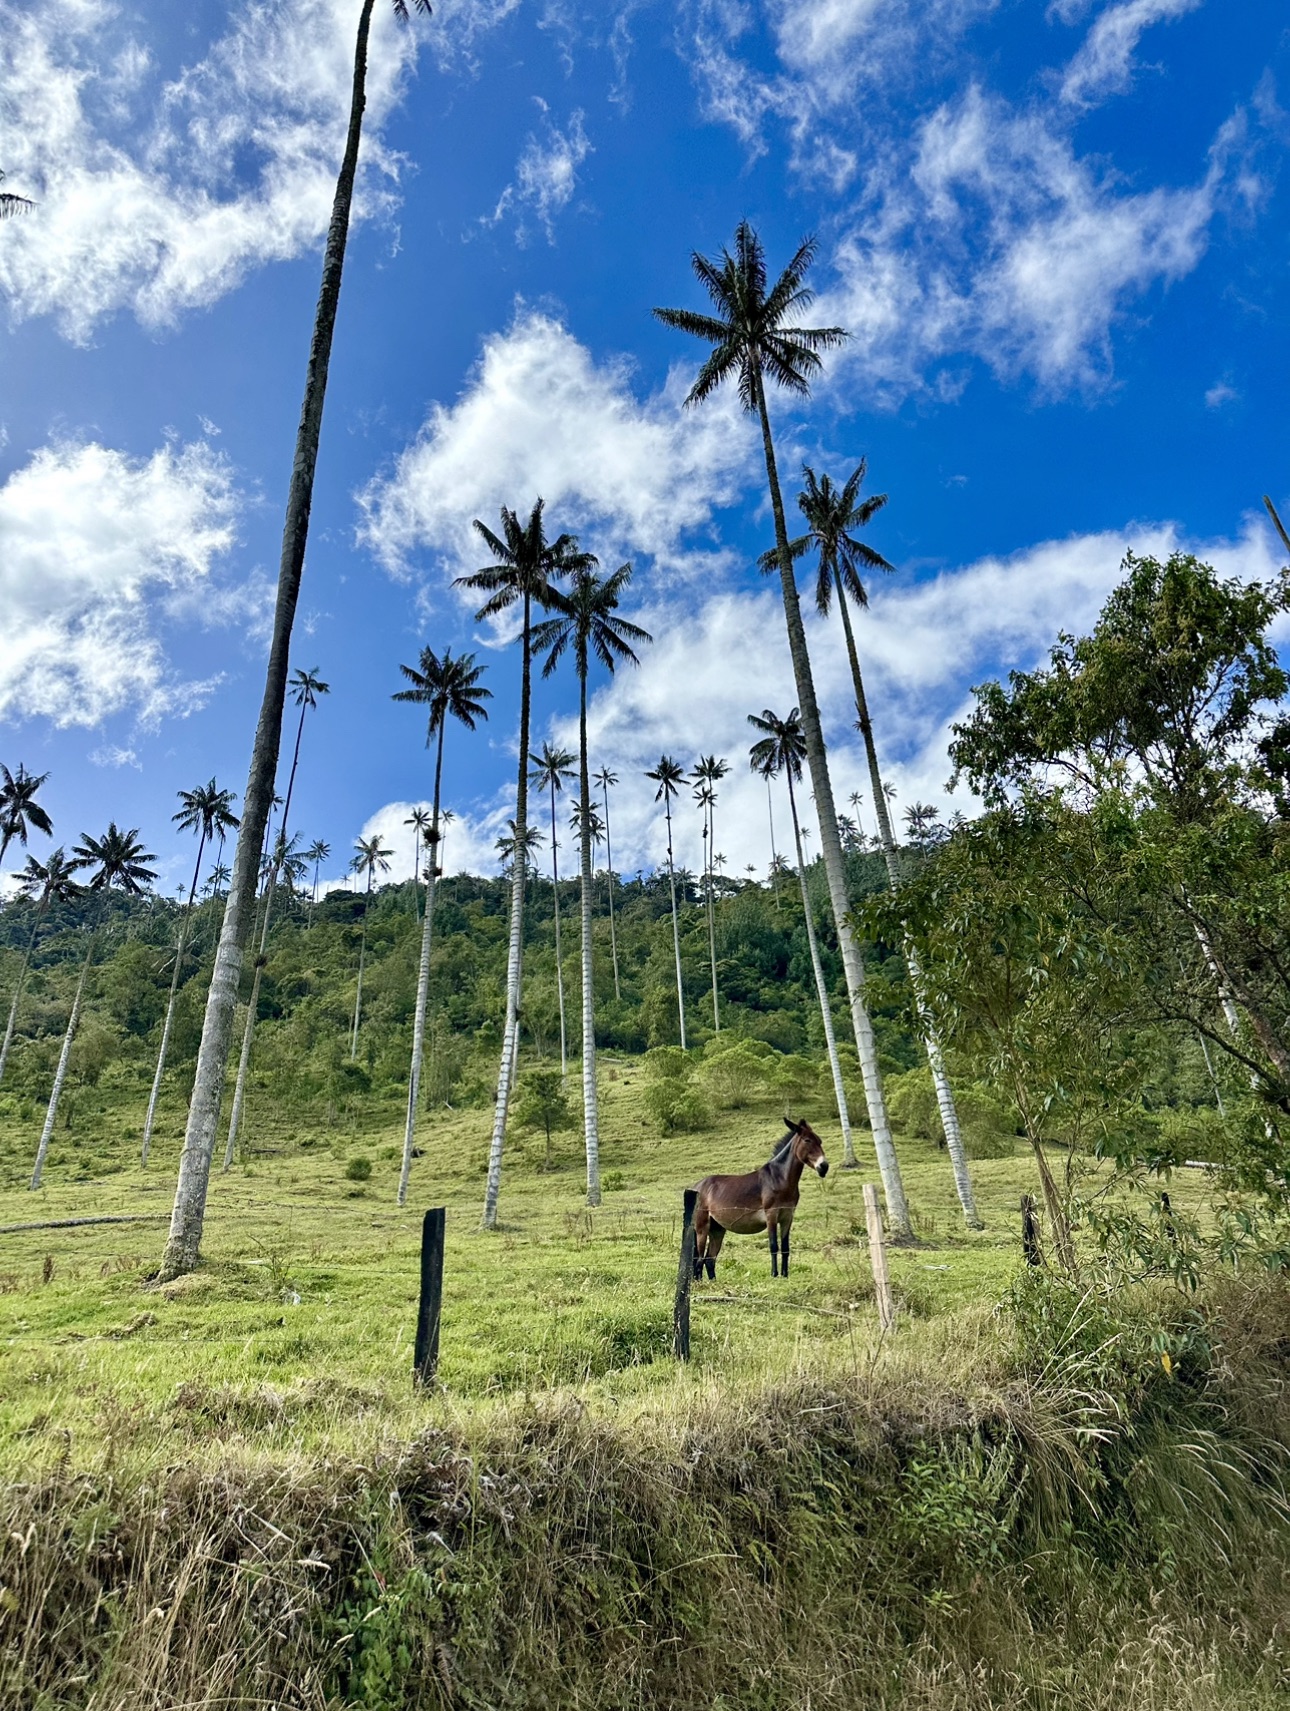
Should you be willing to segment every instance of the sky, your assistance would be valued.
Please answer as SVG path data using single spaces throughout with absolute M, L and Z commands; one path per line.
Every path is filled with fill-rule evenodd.
M 715 841 L 733 875 L 770 859 L 766 794 L 747 769 L 748 714 L 795 703 L 778 591 L 755 563 L 773 539 L 759 441 L 732 391 L 695 410 L 683 404 L 704 348 L 652 318 L 654 306 L 707 307 L 689 257 L 719 254 L 742 217 L 756 225 L 776 271 L 808 234 L 818 241 L 811 322 L 849 330 L 806 402 L 773 395 L 770 406 L 790 508 L 804 462 L 840 481 L 867 458 L 866 492 L 889 495 L 867 538 L 891 562 L 856 625 L 882 763 L 897 800 L 972 810 L 964 788 L 948 796 L 947 734 L 979 681 L 1039 662 L 1060 631 L 1088 628 L 1129 552 L 1194 551 L 1232 576 L 1269 576 L 1279 564 L 1260 495 L 1290 509 L 1290 194 L 1290 16 L 1272 0 L 463 0 L 445 0 L 404 27 L 376 0 L 363 157 L 335 345 L 293 658 L 332 686 L 306 724 L 290 830 L 331 844 L 323 878 L 341 880 L 358 836 L 382 835 L 395 879 L 412 869 L 407 815 L 432 787 L 421 709 L 391 699 L 423 645 L 475 652 L 494 697 L 486 726 L 448 732 L 448 870 L 495 871 L 494 841 L 513 810 L 520 660 L 512 629 L 480 624 L 454 578 L 489 561 L 471 522 L 544 500 L 550 529 L 573 531 L 606 569 L 634 565 L 625 612 L 655 637 L 636 668 L 593 682 L 591 761 L 619 774 L 610 803 L 615 867 L 628 875 L 664 859 L 664 833 L 644 771 L 662 754 L 728 756 Z M 170 894 L 185 885 L 196 849 L 171 823 L 177 793 L 210 779 L 241 793 L 259 704 L 285 501 L 325 232 L 345 125 L 359 0 L 193 0 L 186 5 L 0 0 L 0 170 L 37 208 L 0 227 L 0 761 L 41 773 L 58 843 L 116 822 L 140 830 Z M 837 799 L 874 831 L 838 622 L 808 620 Z M 565 669 L 535 688 L 534 738 L 576 746 L 576 682 Z M 677 860 L 700 865 L 701 817 L 686 797 L 677 812 Z

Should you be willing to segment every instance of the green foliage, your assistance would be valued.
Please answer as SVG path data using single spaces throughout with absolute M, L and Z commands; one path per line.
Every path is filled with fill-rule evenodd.
M 702 1130 L 711 1125 L 711 1111 L 700 1089 L 694 1085 L 696 1061 L 678 1047 L 654 1047 L 644 1058 L 646 1082 L 644 1100 L 647 1111 L 663 1135 Z
M 965 1147 L 970 1158 L 1009 1157 L 1015 1149 L 1015 1138 L 1018 1125 L 1017 1112 L 987 1087 L 954 1076 L 953 1091 Z M 923 1066 L 886 1079 L 884 1083 L 890 1116 L 898 1131 L 941 1144 L 944 1136 L 931 1070 Z
M 355 1182 L 366 1182 L 370 1180 L 372 1175 L 372 1164 L 370 1158 L 361 1155 L 353 1157 L 347 1162 L 344 1173 L 345 1180 Z
M 714 1105 L 719 1109 L 734 1110 L 765 1099 L 774 1090 L 774 1070 L 768 1061 L 774 1054 L 764 1046 L 727 1034 L 715 1036 L 705 1044 L 702 1061 L 695 1072 L 695 1078 Z M 660 1061 L 656 1051 L 649 1056 L 656 1064 Z M 669 1075 L 678 1073 L 669 1069 Z
M 530 1069 L 520 1077 L 512 1114 L 520 1128 L 543 1131 L 546 1139 L 546 1161 L 549 1168 L 551 1160 L 551 1141 L 553 1132 L 566 1131 L 576 1126 L 577 1118 L 565 1092 L 563 1079 L 558 1069 L 539 1066 Z

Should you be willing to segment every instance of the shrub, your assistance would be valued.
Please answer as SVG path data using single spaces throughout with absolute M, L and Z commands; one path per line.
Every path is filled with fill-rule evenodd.
M 697 1072 L 697 1077 L 714 1104 L 721 1109 L 741 1109 L 751 1101 L 765 1098 L 776 1086 L 768 1061 L 769 1056 L 764 1047 L 760 1050 L 749 1040 L 717 1036 L 705 1046 L 704 1059 Z
M 348 1161 L 344 1173 L 345 1179 L 354 1182 L 367 1182 L 372 1176 L 372 1165 L 370 1159 L 362 1156 L 355 1156 Z
M 644 1056 L 646 1083 L 644 1098 L 646 1109 L 664 1134 L 706 1128 L 711 1124 L 710 1111 L 700 1090 L 693 1085 L 695 1062 L 676 1046 L 655 1047 Z

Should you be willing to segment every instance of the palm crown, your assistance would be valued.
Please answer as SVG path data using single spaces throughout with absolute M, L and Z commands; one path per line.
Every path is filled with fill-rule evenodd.
M 590 563 L 575 571 L 569 592 L 562 597 L 559 615 L 539 624 L 532 633 L 535 650 L 546 653 L 542 676 L 551 676 L 565 652 L 572 646 L 577 673 L 585 681 L 592 652 L 611 675 L 621 663 L 640 664 L 634 647 L 652 642 L 652 636 L 641 627 L 616 615 L 620 595 L 632 577 L 632 567 L 629 562 L 605 578 L 595 576 L 593 555 L 584 555 Z
M 820 614 L 828 615 L 835 584 L 860 607 L 868 606 L 868 596 L 861 574 L 861 567 L 892 573 L 895 567 L 853 532 L 867 525 L 887 501 L 887 494 L 874 495 L 860 502 L 859 494 L 868 465 L 863 458 L 841 490 L 835 487 L 827 473 L 818 478 L 809 465 L 803 468 L 804 488 L 797 501 L 808 525 L 808 532 L 790 542 L 789 551 L 794 560 L 813 548 L 819 553 L 815 600 Z M 759 562 L 767 572 L 778 568 L 778 553 L 764 553 Z
M 401 664 L 399 669 L 413 687 L 395 692 L 392 698 L 398 701 L 426 704 L 429 709 L 426 740 L 427 748 L 448 715 L 457 719 L 469 729 L 474 730 L 479 719 L 488 719 L 488 712 L 483 704 L 493 693 L 479 684 L 484 668 L 475 664 L 475 655 L 467 652 L 455 657 L 448 648 L 439 657 L 429 646 L 422 648 L 418 668 Z
M 799 709 L 795 707 L 782 719 L 769 709 L 764 709 L 762 715 L 748 715 L 748 723 L 764 734 L 750 749 L 750 767 L 761 776 L 771 778 L 786 770 L 793 780 L 801 779 L 806 750 Z
M 654 799 L 670 804 L 671 798 L 677 795 L 680 785 L 686 781 L 682 767 L 672 758 L 666 755 L 662 755 L 655 769 L 646 771 L 645 776 L 659 786 Z
M 714 315 L 679 309 L 655 309 L 654 314 L 665 324 L 708 341 L 714 347 L 689 392 L 687 405 L 705 401 L 728 377 L 736 375 L 741 402 L 748 412 L 757 411 L 764 374 L 789 391 L 804 395 L 821 367 L 819 352 L 843 343 L 848 335 L 839 327 L 808 328 L 788 323 L 790 317 L 806 312 L 815 297 L 804 281 L 817 247 L 814 238 L 805 239 L 773 287 L 768 290 L 765 256 L 760 237 L 745 220 L 736 229 L 734 254 L 723 248 L 718 262 L 694 252 L 691 267 L 713 301 Z
M 543 515 L 544 501 L 538 498 L 526 523 L 521 523 L 515 511 L 501 507 L 502 536 L 498 536 L 477 518 L 473 526 L 496 557 L 496 562 L 469 575 L 454 579 L 456 585 L 483 592 L 490 596 L 476 613 L 477 623 L 498 615 L 520 600 L 537 602 L 543 606 L 559 605 L 562 596 L 552 585 L 559 578 L 595 567 L 595 556 L 578 550 L 576 537 L 565 532 L 551 542 L 546 541 Z
M 365 874 L 369 891 L 377 871 L 385 872 L 389 870 L 390 859 L 394 852 L 383 847 L 378 834 L 368 839 L 358 838 L 355 845 L 356 854 L 351 862 L 351 871 L 357 874 Z
M 530 773 L 530 779 L 535 788 L 560 792 L 574 777 L 573 754 L 544 741 L 540 755 L 534 760 Z
M 0 764 L 0 858 L 15 837 L 25 848 L 30 828 L 48 835 L 52 834 L 52 820 L 36 799 L 36 795 L 50 775 L 30 775 L 21 763 L 13 773 L 7 766 Z
M 19 887 L 27 898 L 37 902 L 42 911 L 54 902 L 71 902 L 81 895 L 82 888 L 72 877 L 82 864 L 67 858 L 62 847 L 50 851 L 44 863 L 29 855 L 19 878 Z
M 72 852 L 78 866 L 96 868 L 88 883 L 91 891 L 109 890 L 114 887 L 138 896 L 156 880 L 156 873 L 148 864 L 157 859 L 139 843 L 137 827 L 122 832 L 113 821 L 99 840 L 86 834 Z
M 208 784 L 191 791 L 178 791 L 180 811 L 172 816 L 172 821 L 183 830 L 196 833 L 206 842 L 217 835 L 223 837 L 229 830 L 236 829 L 240 822 L 230 809 L 237 793 L 219 789 L 213 777 Z

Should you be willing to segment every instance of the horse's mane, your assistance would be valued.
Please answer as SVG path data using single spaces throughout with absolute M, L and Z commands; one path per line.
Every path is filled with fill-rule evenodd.
M 796 1139 L 796 1130 L 787 1134 L 777 1147 L 768 1161 L 768 1165 L 774 1165 L 782 1161 Z

